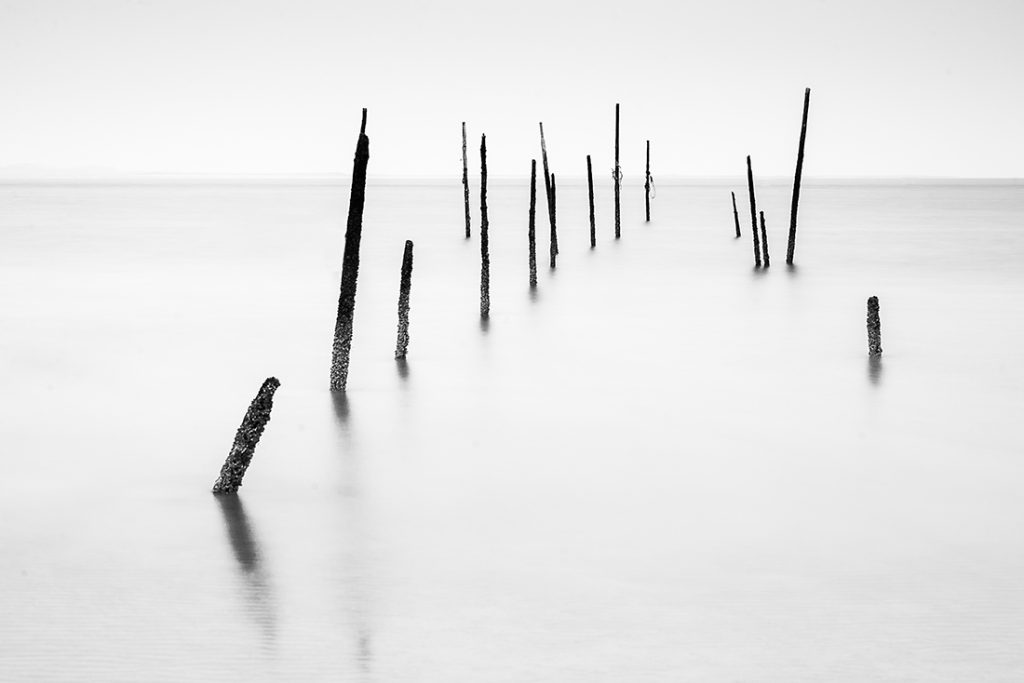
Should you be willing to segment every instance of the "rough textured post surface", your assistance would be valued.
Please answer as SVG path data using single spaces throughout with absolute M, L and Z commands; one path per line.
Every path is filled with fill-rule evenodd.
M 349 210 L 346 230 L 338 308 L 332 352 L 332 362 L 330 376 L 330 387 L 332 391 L 342 391 L 346 388 L 353 331 L 354 310 L 359 264 L 359 253 L 362 225 L 362 217 L 365 200 L 366 175 L 369 156 L 369 140 L 365 133 L 367 113 L 365 107 L 362 111 L 362 121 L 354 161 Z
M 741 235 L 741 232 L 737 206 L 736 201 L 735 193 L 731 192 L 733 211 L 734 211 L 735 231 L 736 232 L 735 237 L 740 239 Z
M 537 284 L 536 245 L 535 231 L 536 215 L 536 160 L 534 159 L 531 164 L 530 199 L 528 232 L 529 260 L 529 283 L 531 288 L 535 288 Z
M 486 141 L 486 135 L 482 135 L 480 151 L 481 159 L 481 220 L 480 233 L 481 255 L 480 307 L 481 319 L 489 318 L 490 303 L 489 290 L 489 248 L 488 235 L 489 225 L 486 200 L 487 182 Z
M 265 380 L 249 407 L 237 432 L 230 451 L 213 486 L 212 491 L 217 494 L 226 493 L 235 493 L 242 484 L 243 477 L 251 461 L 257 444 L 269 419 L 273 405 L 273 396 L 280 383 L 276 378 L 270 377 Z
M 810 88 L 806 88 L 803 107 L 801 130 L 800 134 L 791 209 L 791 217 L 788 239 L 786 265 L 793 265 L 795 249 L 798 205 L 802 172 L 808 115 L 810 92 Z
M 589 204 L 590 238 L 591 249 L 596 247 L 595 209 L 594 198 L 594 191 L 592 167 L 591 156 L 587 154 L 587 174 L 588 182 Z
M 755 263 L 755 267 L 761 268 L 761 252 L 759 244 L 757 218 L 755 197 L 751 161 L 749 154 L 746 159 L 748 186 L 752 227 Z
M 398 303 L 398 324 L 395 360 L 401 360 L 406 358 L 409 341 L 409 318 L 411 283 L 413 267 L 413 242 L 406 239 L 401 270 L 400 289 Z
M 620 106 L 616 102 L 615 113 L 615 134 L 614 157 L 613 179 L 614 183 L 614 216 L 615 238 L 620 239 L 620 186 L 622 175 L 619 160 L 619 134 Z
M 540 129 L 542 156 L 542 160 L 545 184 L 546 198 L 550 228 L 553 234 L 556 228 L 556 220 L 551 175 L 549 170 L 545 139 L 542 121 L 539 125 Z M 556 254 L 557 252 L 557 243 L 556 245 Z
M 869 355 L 873 357 L 881 356 L 882 352 L 880 326 L 879 303 L 877 296 L 870 296 L 867 301 L 867 327 Z
M 463 173 L 462 180 L 464 188 L 465 228 L 465 237 L 468 239 L 471 235 L 471 218 L 469 189 L 468 172 L 467 139 L 466 126 L 465 122 L 462 122 L 462 144 L 463 166 Z
M 554 218 L 556 211 L 556 185 L 555 174 L 551 174 L 550 180 L 551 196 L 551 214 L 552 216 L 550 238 L 550 269 L 556 268 L 556 258 L 558 254 L 558 244 L 556 224 Z
M 763 266 L 767 269 L 770 265 L 770 260 L 769 255 L 765 221 L 763 211 L 759 211 L 760 221 L 761 244 L 763 253 Z
M 645 222 L 650 222 L 650 210 L 651 188 L 650 157 L 650 141 L 646 140 L 646 159 L 645 182 Z

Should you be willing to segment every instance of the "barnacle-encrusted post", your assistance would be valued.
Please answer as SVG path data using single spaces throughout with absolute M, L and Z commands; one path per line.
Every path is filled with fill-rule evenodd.
M 481 159 L 481 188 L 480 192 L 481 202 L 481 225 L 480 230 L 481 262 L 480 301 L 480 315 L 483 320 L 489 318 L 490 303 L 489 290 L 489 248 L 488 235 L 489 225 L 486 200 L 487 182 L 486 135 L 482 135 L 480 151 Z
M 746 159 L 749 196 L 752 225 L 752 232 L 754 249 L 755 267 L 760 269 L 761 265 L 761 253 L 758 235 L 758 228 L 756 206 L 751 161 L 751 157 L 748 155 Z
M 535 234 L 536 212 L 536 160 L 534 159 L 531 164 L 530 199 L 528 231 L 529 263 L 529 284 L 532 289 L 537 287 L 536 244 Z
M 406 359 L 409 340 L 409 317 L 411 282 L 413 267 L 413 241 L 406 240 L 404 250 L 401 272 L 400 287 L 398 303 L 398 326 L 395 359 L 402 360 Z
M 465 226 L 465 237 L 468 239 L 471 235 L 470 201 L 468 175 L 467 139 L 466 128 L 466 123 L 462 121 L 462 144 L 463 170 L 462 181 L 464 188 Z
M 808 115 L 810 92 L 810 88 L 806 88 L 803 107 L 801 131 L 800 135 L 791 208 L 791 219 L 788 239 L 786 263 L 791 266 L 793 265 L 795 249 L 798 205 L 803 162 Z
M 544 175 L 547 206 L 551 233 L 554 234 L 556 229 L 556 219 L 554 201 L 554 193 L 552 176 L 549 170 L 545 139 L 543 128 L 543 122 L 539 123 L 542 155 L 542 160 Z M 555 245 L 555 252 L 557 255 L 557 242 Z
M 273 404 L 273 396 L 280 383 L 274 376 L 265 380 L 248 409 L 236 433 L 234 441 L 212 490 L 214 494 L 235 493 L 242 484 L 242 480 L 254 454 L 254 450 L 270 417 Z
M 879 357 L 882 353 L 880 326 L 879 303 L 877 296 L 870 296 L 867 301 L 867 328 L 869 352 L 869 356 L 874 357 Z
M 761 243 L 763 254 L 763 266 L 767 269 L 770 265 L 769 255 L 765 221 L 763 211 L 759 211 L 760 223 Z
M 367 113 L 365 107 L 362 111 L 362 121 L 354 159 L 352 183 L 343 257 L 340 292 L 332 352 L 332 361 L 330 377 L 330 387 L 332 391 L 342 391 L 346 388 L 353 331 L 354 308 L 359 264 L 359 252 L 365 196 L 366 176 L 369 154 L 369 140 L 365 133 Z
M 587 174 L 588 182 L 589 204 L 590 236 L 590 242 L 591 248 L 596 248 L 596 242 L 595 213 L 593 178 L 591 156 L 587 154 Z

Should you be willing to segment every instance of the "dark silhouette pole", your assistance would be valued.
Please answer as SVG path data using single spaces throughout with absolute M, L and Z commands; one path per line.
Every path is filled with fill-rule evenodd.
M 761 241 L 763 253 L 763 264 L 764 268 L 768 268 L 770 264 L 768 245 L 764 215 L 763 211 L 759 211 L 760 223 Z
M 786 264 L 792 266 L 794 261 L 797 223 L 797 215 L 806 135 L 810 93 L 810 88 L 806 88 L 803 107 L 802 120 L 792 199 L 790 228 L 788 238 Z
M 462 180 L 464 188 L 465 228 L 465 237 L 468 239 L 471 235 L 471 218 L 468 173 L 467 141 L 466 126 L 465 122 L 462 122 L 462 145 L 463 167 L 463 173 Z
M 550 178 L 551 198 L 551 214 L 552 216 L 550 238 L 550 269 L 556 269 L 556 258 L 559 253 L 556 224 L 554 220 L 556 209 L 556 185 L 555 174 L 552 173 Z
M 551 180 L 551 174 L 549 170 L 545 139 L 543 128 L 543 123 L 539 123 L 540 129 L 543 168 L 545 179 L 545 186 L 547 206 L 551 232 L 554 234 L 556 227 L 555 205 L 553 184 Z M 557 241 L 554 248 L 557 255 Z
M 398 328 L 395 355 L 395 360 L 402 360 L 406 359 L 409 340 L 409 318 L 411 283 L 413 267 L 413 242 L 406 239 L 401 270 L 400 287 L 398 303 Z
M 761 254 L 758 236 L 758 229 L 754 188 L 751 163 L 751 157 L 748 155 L 746 159 L 748 186 L 752 227 L 753 242 L 754 246 L 755 265 L 756 269 L 761 267 Z
M 273 396 L 280 383 L 276 378 L 270 377 L 265 380 L 249 407 L 237 432 L 231 448 L 212 490 L 214 494 L 236 493 L 242 482 L 245 473 L 251 461 L 257 444 L 269 419 L 273 405 Z
M 590 236 L 590 240 L 591 248 L 596 248 L 596 242 L 595 211 L 593 177 L 592 169 L 591 156 L 587 154 L 587 172 L 588 182 L 589 204 Z
M 615 164 L 613 171 L 614 189 L 614 198 L 615 238 L 620 239 L 620 186 L 622 175 L 619 160 L 619 142 L 620 105 L 616 102 L 615 113 L 615 150 L 614 152 Z
M 536 207 L 536 160 L 534 159 L 531 164 L 530 200 L 528 232 L 529 254 L 529 283 L 531 288 L 536 288 L 537 284 L 536 249 L 535 229 Z
M 651 188 L 650 157 L 650 141 L 646 140 L 646 160 L 645 183 L 645 222 L 650 222 L 650 210 Z
M 338 308 L 332 352 L 332 362 L 330 376 L 330 387 L 332 391 L 345 391 L 347 380 L 353 331 L 354 310 L 359 264 L 359 253 L 362 225 L 362 217 L 365 200 L 366 175 L 369 156 L 369 140 L 365 133 L 367 112 L 364 108 L 354 161 L 349 210 L 346 230 Z
M 738 216 L 735 193 L 731 192 L 733 211 L 734 211 L 735 231 L 736 232 L 735 237 L 740 239 L 741 235 L 740 224 Z
M 486 135 L 482 135 L 480 151 L 481 159 L 481 224 L 480 228 L 481 256 L 480 309 L 480 315 L 483 320 L 489 318 L 490 303 L 489 290 L 489 251 L 488 234 L 489 226 L 486 199 L 487 170 L 486 157 Z

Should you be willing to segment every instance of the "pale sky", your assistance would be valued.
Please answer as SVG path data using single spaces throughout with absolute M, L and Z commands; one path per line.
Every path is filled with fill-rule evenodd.
M 1024 177 L 1024 3 L 1019 0 L 849 0 L 574 2 L 551 0 L 494 3 L 477 0 L 331 2 L 324 0 L 0 0 L 0 177 L 28 174 L 349 174 L 362 106 L 369 107 L 370 174 L 389 177 L 458 177 L 461 173 L 461 121 L 467 121 L 474 155 L 481 131 L 488 134 L 490 172 L 496 176 L 526 175 L 539 150 L 537 122 L 544 121 L 553 171 L 566 178 L 583 175 L 588 152 L 602 179 L 612 166 L 614 103 L 622 105 L 622 163 L 627 176 L 642 174 L 644 139 L 651 139 L 654 176 L 740 176 L 749 153 L 760 176 L 793 174 L 804 86 L 813 88 L 805 175 L 813 177 Z

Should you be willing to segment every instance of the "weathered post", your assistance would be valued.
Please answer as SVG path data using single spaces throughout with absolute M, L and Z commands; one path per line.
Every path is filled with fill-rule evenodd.
M 740 224 L 738 216 L 738 212 L 736 202 L 735 193 L 731 192 L 733 211 L 734 211 L 735 231 L 736 232 L 735 237 L 739 238 L 741 237 Z
M 810 92 L 810 88 L 806 88 L 803 107 L 801 130 L 800 134 L 793 192 L 792 199 L 790 228 L 788 238 L 786 264 L 792 266 L 794 259 L 797 223 L 797 214 L 801 180 L 808 115 Z
M 273 396 L 280 383 L 276 378 L 270 377 L 265 380 L 249 407 L 236 433 L 234 441 L 212 490 L 214 494 L 235 493 L 242 484 L 243 477 L 251 461 L 257 444 L 269 419 L 273 404 Z
M 471 218 L 468 173 L 467 140 L 466 123 L 462 121 L 462 144 L 463 166 L 463 173 L 462 180 L 464 188 L 465 228 L 465 237 L 468 239 L 471 235 Z
M 413 267 L 413 242 L 406 239 L 401 270 L 400 287 L 398 303 L 398 326 L 395 359 L 402 360 L 406 359 L 409 340 L 409 318 L 411 283 Z
M 551 222 L 550 243 L 550 269 L 556 269 L 556 258 L 559 253 L 556 224 L 553 219 Z M 552 173 L 550 179 L 551 197 L 551 215 L 554 220 L 556 210 L 556 185 L 555 174 Z
M 529 283 L 531 289 L 536 288 L 537 282 L 536 250 L 535 229 L 536 207 L 536 161 L 534 158 L 531 163 L 530 200 L 529 215 L 528 234 L 529 256 Z
M 589 204 L 590 234 L 590 243 L 592 249 L 596 247 L 595 209 L 594 198 L 594 192 L 591 156 L 587 154 L 587 172 L 588 182 Z
M 758 236 L 758 229 L 754 188 L 751 163 L 751 157 L 748 155 L 746 159 L 749 197 L 752 226 L 753 243 L 754 247 L 755 267 L 760 269 L 761 265 L 761 254 Z
M 650 210 L 651 188 L 650 157 L 650 141 L 646 140 L 646 160 L 645 183 L 645 222 L 650 222 Z
M 481 319 L 489 319 L 490 300 L 489 293 L 489 251 L 488 234 L 489 226 L 486 199 L 487 170 L 486 155 L 486 135 L 482 135 L 480 151 L 481 157 L 481 223 L 480 232 L 481 254 L 480 311 Z
M 551 175 L 549 170 L 545 139 L 543 128 L 543 123 L 539 123 L 540 129 L 542 156 L 542 161 L 544 174 L 547 208 L 551 232 L 554 233 L 556 229 L 556 219 L 553 195 L 554 191 L 552 186 Z M 557 255 L 557 242 L 555 247 Z
M 363 107 L 361 127 L 354 159 L 353 174 L 344 249 L 339 299 L 332 353 L 332 362 L 330 376 L 330 390 L 335 391 L 345 391 L 347 380 L 353 331 L 354 310 L 359 264 L 359 253 L 362 225 L 362 217 L 365 199 L 366 174 L 369 156 L 369 140 L 365 133 L 367 110 Z
M 767 269 L 770 265 L 769 255 L 765 221 L 763 211 L 759 211 L 760 223 L 761 241 L 763 253 L 763 266 Z
M 614 157 L 615 163 L 613 171 L 614 189 L 614 212 L 615 238 L 620 239 L 620 186 L 622 175 L 619 160 L 619 137 L 620 107 L 619 103 L 616 103 L 615 112 L 615 140 Z
M 879 303 L 877 296 L 870 296 L 867 301 L 867 330 L 868 338 L 869 356 L 874 357 L 880 356 L 882 352 L 880 326 Z

